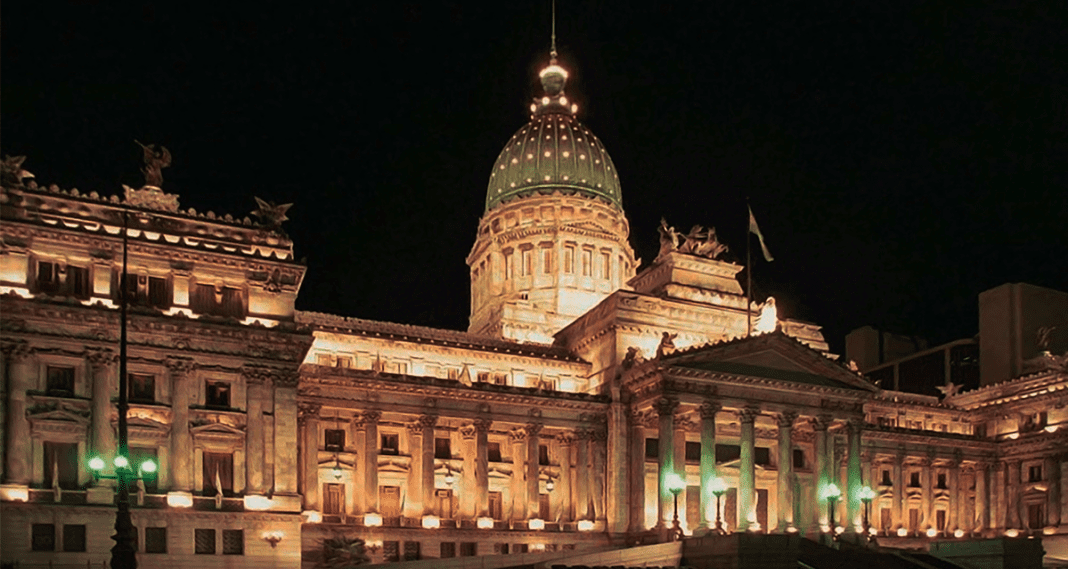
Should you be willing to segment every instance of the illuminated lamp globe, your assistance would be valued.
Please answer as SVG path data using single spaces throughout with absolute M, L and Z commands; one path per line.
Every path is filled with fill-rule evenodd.
M 953 535 L 957 538 L 961 538 L 964 537 L 965 533 L 963 529 L 959 529 L 955 530 Z
M 709 489 L 712 493 L 714 495 L 718 497 L 726 493 L 728 489 L 726 483 L 722 478 L 718 477 L 713 477 L 709 483 Z
M 102 470 L 106 464 L 104 459 L 98 456 L 94 456 L 89 460 L 88 465 L 91 470 L 98 471 Z
M 668 490 L 673 494 L 679 494 L 685 487 L 685 483 L 680 476 L 674 473 L 666 475 L 665 484 Z
M 929 528 L 926 532 L 926 536 L 929 538 L 933 538 L 937 536 L 938 532 L 936 528 Z
M 908 531 L 906 528 L 902 527 L 897 530 L 897 536 L 900 537 L 905 537 L 908 535 Z
M 129 461 L 127 457 L 123 455 L 117 455 L 114 459 L 114 463 L 115 467 L 120 468 L 129 468 Z
M 822 490 L 819 497 L 823 500 L 838 500 L 841 496 L 841 491 L 837 485 L 832 483 L 825 486 Z
M 152 474 L 157 472 L 158 468 L 157 464 L 151 460 L 145 460 L 140 467 L 142 472 Z

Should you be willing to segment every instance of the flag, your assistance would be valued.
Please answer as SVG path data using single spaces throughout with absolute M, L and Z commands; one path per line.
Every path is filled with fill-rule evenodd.
M 223 492 L 220 475 L 218 466 L 216 467 L 215 474 L 215 478 L 214 482 L 216 491 L 216 498 L 223 498 Z
M 749 232 L 755 234 L 758 238 L 764 258 L 769 262 L 774 261 L 765 243 L 764 238 L 755 219 L 751 208 L 749 208 Z

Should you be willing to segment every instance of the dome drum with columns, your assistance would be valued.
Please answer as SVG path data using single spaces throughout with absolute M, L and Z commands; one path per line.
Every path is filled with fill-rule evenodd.
M 531 103 L 531 120 L 510 138 L 494 165 L 487 190 L 486 211 L 481 219 L 476 242 L 466 261 L 471 269 L 471 332 L 529 342 L 552 343 L 554 334 L 631 279 L 638 263 L 628 242 L 629 224 L 623 212 L 618 175 L 610 157 L 599 140 L 574 117 L 578 106 L 563 93 L 568 74 L 554 60 L 540 74 L 544 95 Z

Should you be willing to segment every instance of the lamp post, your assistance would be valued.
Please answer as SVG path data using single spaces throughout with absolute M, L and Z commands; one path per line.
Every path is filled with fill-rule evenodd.
M 715 533 L 719 535 L 725 535 L 726 533 L 722 526 L 721 509 L 721 498 L 727 491 L 727 487 L 725 481 L 721 478 L 717 477 L 713 477 L 711 481 L 709 482 L 710 490 L 716 498 L 716 508 Z
M 823 491 L 821 493 L 821 498 L 827 500 L 828 506 L 829 523 L 832 536 L 835 535 L 836 526 L 834 510 L 837 502 L 841 495 L 841 491 L 836 484 L 831 483 L 824 487 Z
M 672 493 L 674 500 L 674 507 L 673 526 L 671 532 L 670 541 L 677 541 L 681 539 L 683 534 L 678 513 L 678 496 L 685 487 L 685 483 L 679 475 L 672 473 L 667 476 L 666 481 L 668 490 Z
M 116 532 L 111 538 L 116 542 L 112 549 L 111 569 L 137 569 L 135 540 L 136 536 L 131 517 L 128 485 L 131 480 L 128 457 L 128 431 L 127 418 L 129 406 L 127 388 L 127 361 L 128 257 L 129 210 L 123 207 L 122 244 L 122 274 L 120 282 L 120 329 L 119 364 L 118 439 L 118 453 L 114 460 L 116 467 L 115 471 L 118 489 L 116 521 L 114 527 Z
M 863 522 L 863 529 L 865 536 L 869 536 L 870 528 L 870 507 L 872 500 L 877 496 L 874 490 L 868 486 L 864 486 L 859 491 L 859 496 L 864 505 Z

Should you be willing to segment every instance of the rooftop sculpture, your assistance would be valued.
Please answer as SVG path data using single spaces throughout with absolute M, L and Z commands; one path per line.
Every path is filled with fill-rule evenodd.
M 713 260 L 728 251 L 728 247 L 719 241 L 714 227 L 706 228 L 700 225 L 693 226 L 688 234 L 684 235 L 678 232 L 673 226 L 669 226 L 664 218 L 662 218 L 658 229 L 660 236 L 660 255 L 674 251 L 707 258 Z

